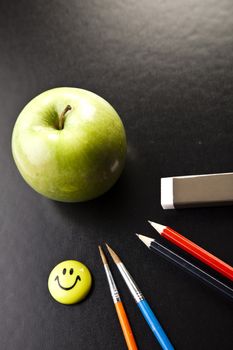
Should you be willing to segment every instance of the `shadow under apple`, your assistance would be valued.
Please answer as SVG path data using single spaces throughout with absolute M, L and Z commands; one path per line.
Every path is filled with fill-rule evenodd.
M 140 227 L 139 222 L 144 222 L 144 218 L 148 218 L 148 210 L 151 206 L 149 197 L 155 195 L 151 188 L 154 181 L 153 177 L 153 171 L 149 171 L 145 172 L 145 164 L 135 159 L 128 158 L 125 168 L 121 176 L 113 187 L 107 192 L 96 199 L 80 203 L 66 203 L 53 201 L 49 201 L 49 206 L 54 208 L 52 209 L 59 213 L 59 216 L 73 225 L 73 230 L 81 228 L 96 236 L 95 232 L 101 230 L 101 235 L 107 238 L 111 236 L 111 232 L 115 232 L 124 226 L 124 231 L 129 229 L 132 225 L 136 227 Z

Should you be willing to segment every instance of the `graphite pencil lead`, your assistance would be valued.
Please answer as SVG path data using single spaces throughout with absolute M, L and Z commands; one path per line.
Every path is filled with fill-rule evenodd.
M 153 240 L 153 239 L 143 235 L 137 234 L 136 234 L 141 241 L 148 247 L 150 247 L 150 245 Z
M 158 223 L 153 222 L 148 220 L 148 221 L 151 225 L 160 235 L 166 227 L 167 226 L 162 225 Z
M 101 258 L 104 265 L 108 265 L 106 257 L 103 251 L 101 246 L 100 245 L 98 246 Z
M 119 257 L 106 242 L 105 244 L 113 260 L 116 264 L 120 263 L 121 261 Z

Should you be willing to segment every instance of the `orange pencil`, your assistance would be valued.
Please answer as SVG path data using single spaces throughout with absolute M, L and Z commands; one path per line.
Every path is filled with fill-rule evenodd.
M 129 350 L 138 350 L 135 339 L 124 308 L 123 304 L 121 300 L 116 286 L 107 261 L 102 249 L 100 245 L 99 247 L 100 255 L 102 259 L 104 266 L 112 297 L 116 310 L 119 320 L 124 336 L 127 346 Z

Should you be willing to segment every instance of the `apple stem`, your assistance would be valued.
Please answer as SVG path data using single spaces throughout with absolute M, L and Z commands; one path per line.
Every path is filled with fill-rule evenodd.
M 64 127 L 65 116 L 68 111 L 72 109 L 70 105 L 67 105 L 65 109 L 63 111 L 59 117 L 59 124 L 58 126 L 59 130 L 62 130 Z

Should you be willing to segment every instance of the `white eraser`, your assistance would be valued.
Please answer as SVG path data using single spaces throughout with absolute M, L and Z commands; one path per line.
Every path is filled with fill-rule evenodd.
M 165 209 L 174 209 L 174 205 L 173 188 L 173 179 L 172 177 L 169 177 L 165 178 L 161 178 L 161 204 L 164 210 Z
M 209 206 L 226 205 L 233 205 L 233 172 L 229 173 L 207 174 L 197 175 L 181 176 L 161 178 L 161 204 L 164 209 L 172 209 L 185 208 Z

